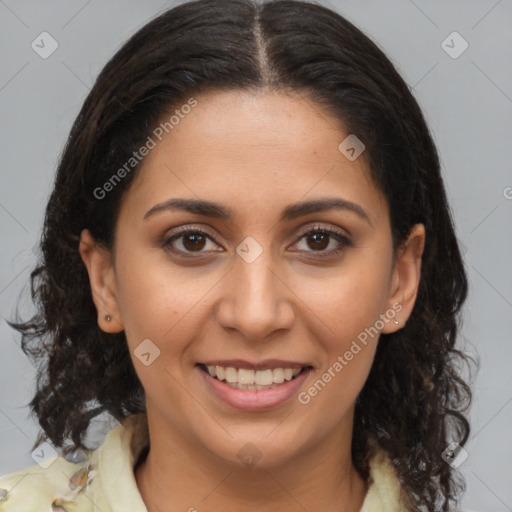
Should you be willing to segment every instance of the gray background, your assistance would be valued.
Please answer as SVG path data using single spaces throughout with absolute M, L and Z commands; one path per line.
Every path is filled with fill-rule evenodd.
M 512 137 L 512 2 L 508 0 L 432 0 L 335 0 L 323 4 L 333 7 L 365 31 L 387 52 L 416 94 L 431 127 L 441 155 L 445 180 L 471 282 L 471 294 L 464 310 L 466 351 L 480 356 L 481 368 L 474 382 L 475 399 L 471 413 L 472 435 L 466 448 L 470 457 L 460 466 L 469 486 L 463 504 L 466 510 L 486 512 L 512 510 L 511 462 L 512 452 L 512 342 L 512 239 L 511 235 L 512 183 L 510 152 Z M 3 318 L 0 328 L 0 475 L 34 463 L 29 452 L 38 430 L 26 407 L 34 390 L 34 370 L 20 348 L 19 337 L 4 321 L 13 317 L 17 303 L 23 315 L 31 311 L 27 283 L 41 229 L 43 214 L 58 159 L 71 124 L 100 69 L 119 46 L 145 22 L 177 2 L 151 1 L 56 0 L 43 2 L 0 0 L 0 112 L 1 176 L 0 203 L 0 310 Z M 60 46 L 48 59 L 42 59 L 30 45 L 43 30 L 49 32 Z M 440 43 L 455 30 L 470 44 L 467 50 L 455 59 L 447 54 Z M 454 52 L 461 48 L 460 41 L 447 39 Z

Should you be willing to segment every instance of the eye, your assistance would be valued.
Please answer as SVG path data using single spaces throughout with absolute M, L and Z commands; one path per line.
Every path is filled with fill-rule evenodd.
M 293 244 L 292 249 L 302 252 L 313 253 L 314 257 L 325 257 L 334 256 L 340 253 L 347 247 L 353 247 L 352 242 L 343 234 L 335 230 L 320 226 L 315 226 L 302 233 L 298 241 Z M 167 237 L 163 240 L 162 245 L 165 249 L 180 256 L 189 257 L 198 257 L 207 253 L 225 251 L 215 241 L 213 235 L 201 229 L 195 228 L 185 227 L 177 230 L 178 232 Z
M 182 228 L 178 233 L 166 238 L 163 242 L 163 247 L 172 252 L 185 256 L 193 255 L 193 253 L 201 254 L 212 251 L 219 252 L 223 251 L 218 244 L 216 244 L 212 236 L 205 231 L 195 228 Z
M 294 246 L 297 250 L 307 252 L 316 253 L 314 257 L 324 257 L 337 255 L 347 247 L 352 247 L 353 245 L 351 241 L 343 234 L 332 229 L 316 226 L 304 232 Z

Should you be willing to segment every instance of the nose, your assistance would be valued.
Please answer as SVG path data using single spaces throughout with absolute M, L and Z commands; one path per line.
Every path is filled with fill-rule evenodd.
M 288 330 L 292 327 L 295 316 L 293 304 L 293 293 L 286 285 L 286 276 L 273 265 L 270 257 L 266 257 L 266 250 L 254 262 L 248 263 L 237 255 L 233 268 L 226 276 L 221 290 L 222 296 L 216 311 L 218 323 L 226 330 L 235 330 L 251 341 L 263 341 L 270 337 L 274 332 Z

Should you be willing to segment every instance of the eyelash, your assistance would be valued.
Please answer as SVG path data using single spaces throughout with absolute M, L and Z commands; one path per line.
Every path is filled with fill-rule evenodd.
M 346 236 L 339 232 L 332 229 L 321 226 L 313 226 L 302 233 L 293 245 L 295 245 L 303 239 L 314 234 L 323 234 L 335 239 L 339 244 L 338 248 L 327 251 L 317 251 L 311 250 L 306 252 L 315 254 L 314 258 L 323 258 L 336 256 L 342 252 L 348 247 L 353 247 L 353 243 Z M 162 246 L 169 251 L 184 257 L 193 258 L 199 258 L 205 253 L 201 251 L 183 251 L 172 248 L 171 244 L 175 241 L 192 234 L 204 236 L 210 240 L 216 243 L 213 235 L 202 229 L 186 227 L 178 229 L 178 232 L 169 237 L 166 237 L 162 242 Z M 223 252 L 221 251 L 213 251 L 216 252 Z

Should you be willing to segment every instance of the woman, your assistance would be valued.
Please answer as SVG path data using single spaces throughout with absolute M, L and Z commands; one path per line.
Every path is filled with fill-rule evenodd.
M 14 324 L 22 332 L 24 349 L 41 364 L 38 390 L 31 404 L 43 430 L 35 446 L 46 440 L 59 449 L 70 439 L 75 450 L 0 479 L 0 510 L 119 511 L 287 510 L 362 511 L 449 510 L 461 486 L 450 467 L 447 446 L 453 455 L 468 438 L 467 408 L 471 391 L 455 370 L 466 357 L 455 348 L 459 312 L 467 293 L 467 282 L 440 173 L 437 153 L 418 105 L 389 60 L 365 35 L 333 11 L 313 4 L 288 0 L 259 4 L 246 0 L 202 0 L 174 7 L 146 25 L 125 44 L 101 72 L 70 133 L 46 213 L 41 263 L 31 276 L 39 313 L 27 323 Z M 97 450 L 88 450 L 84 440 L 90 420 L 105 410 L 121 422 Z

